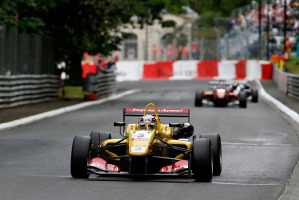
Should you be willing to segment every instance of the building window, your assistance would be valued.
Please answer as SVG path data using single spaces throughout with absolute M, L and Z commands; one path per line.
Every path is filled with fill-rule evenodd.
M 162 28 L 172 28 L 176 27 L 176 22 L 175 22 L 171 20 L 166 20 L 168 21 L 163 21 L 162 24 Z
M 123 35 L 124 39 L 124 58 L 127 59 L 137 59 L 138 55 L 137 56 L 138 51 L 137 44 L 137 35 L 132 33 L 126 33 Z

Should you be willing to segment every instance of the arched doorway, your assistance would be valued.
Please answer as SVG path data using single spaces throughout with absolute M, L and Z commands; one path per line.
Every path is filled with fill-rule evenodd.
M 137 59 L 138 55 L 138 50 L 137 39 L 137 35 L 133 33 L 125 33 L 123 34 L 124 42 L 124 58 L 127 59 Z

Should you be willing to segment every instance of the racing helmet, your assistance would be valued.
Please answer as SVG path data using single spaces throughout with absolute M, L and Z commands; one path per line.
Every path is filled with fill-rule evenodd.
M 218 86 L 218 88 L 224 89 L 225 87 L 225 86 L 224 82 L 221 81 Z
M 142 116 L 139 121 L 138 123 L 141 130 L 151 130 L 156 129 L 157 125 L 157 121 L 155 117 L 151 115 L 144 115 L 146 116 Z

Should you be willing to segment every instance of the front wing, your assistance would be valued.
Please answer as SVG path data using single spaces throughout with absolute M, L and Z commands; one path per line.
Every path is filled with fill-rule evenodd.
M 120 171 L 120 167 L 117 166 L 112 164 L 108 164 L 107 161 L 102 158 L 95 158 L 90 160 L 87 166 L 87 170 L 91 173 L 98 174 L 98 175 L 109 174 L 130 174 L 129 172 L 125 171 Z M 186 160 L 182 160 L 170 158 L 165 157 L 164 159 L 170 159 L 174 160 L 173 164 L 166 166 L 162 167 L 159 171 L 159 173 L 152 174 L 148 174 L 151 175 L 163 174 L 166 175 L 166 174 L 173 175 L 187 175 L 191 176 L 190 161 Z M 144 175 L 146 174 L 141 174 Z

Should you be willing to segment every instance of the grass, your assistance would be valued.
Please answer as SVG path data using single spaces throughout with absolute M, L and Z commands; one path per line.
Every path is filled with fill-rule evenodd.
M 291 55 L 289 62 L 288 60 L 287 66 L 286 64 L 289 73 L 295 74 L 299 74 L 299 58 L 292 56 Z
M 80 86 L 64 86 L 65 90 L 66 94 L 65 92 L 66 97 L 71 98 L 84 98 L 84 95 L 88 93 L 88 92 L 83 91 L 82 87 Z M 58 93 L 60 98 L 62 95 L 62 88 L 60 88 Z

